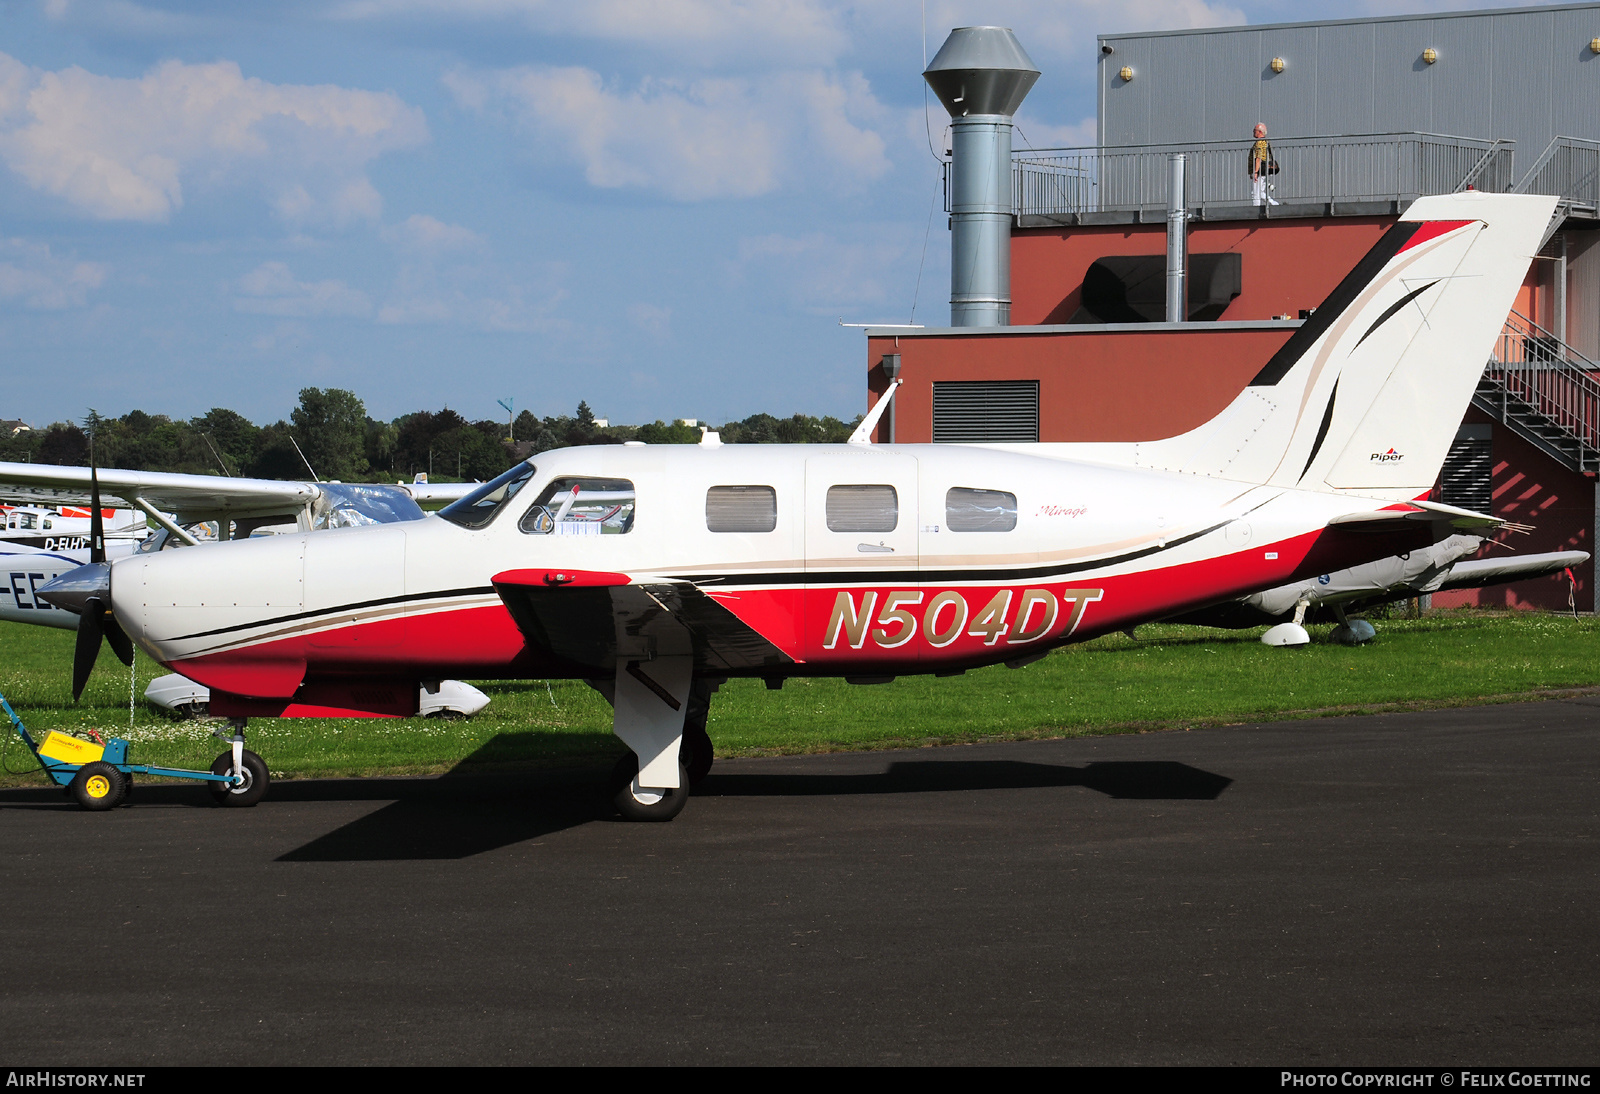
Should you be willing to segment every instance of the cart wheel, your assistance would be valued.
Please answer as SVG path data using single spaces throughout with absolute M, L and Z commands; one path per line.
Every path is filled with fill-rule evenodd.
M 221 805 L 233 807 L 254 806 L 265 795 L 269 781 L 268 770 L 263 760 L 253 752 L 246 750 L 242 754 L 242 773 L 245 781 L 237 786 L 215 783 L 208 784 L 212 797 Z M 211 773 L 219 775 L 231 774 L 233 767 L 232 751 L 221 754 L 211 765 Z
M 113 766 L 100 760 L 85 765 L 78 772 L 69 787 L 73 797 L 82 808 L 92 811 L 102 811 L 111 809 L 120 801 L 125 789 L 122 774 Z

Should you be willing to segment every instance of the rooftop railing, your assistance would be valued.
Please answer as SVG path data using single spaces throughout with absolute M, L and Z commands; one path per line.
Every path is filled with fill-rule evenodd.
M 1560 195 L 1568 205 L 1569 211 L 1595 216 L 1600 210 L 1600 141 L 1558 135 L 1515 187 L 1517 193 Z
M 1284 206 L 1324 205 L 1329 213 L 1369 211 L 1373 203 L 1404 204 L 1424 195 L 1454 192 L 1468 187 L 1497 192 L 1510 190 L 1513 180 L 1513 143 L 1424 133 L 1399 133 L 1274 139 L 1271 146 L 1280 171 L 1269 178 L 1268 198 Z M 1090 214 L 1165 214 L 1168 155 L 1186 153 L 1186 205 L 1204 216 L 1208 210 L 1252 205 L 1252 185 L 1248 165 L 1252 141 L 1024 150 L 1013 154 L 1013 203 L 1016 216 L 1069 223 Z

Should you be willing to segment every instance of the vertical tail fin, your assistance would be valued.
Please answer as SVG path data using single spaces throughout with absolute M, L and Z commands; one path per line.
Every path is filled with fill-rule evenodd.
M 1430 490 L 1553 211 L 1554 197 L 1466 193 L 1418 199 L 1221 415 L 1194 430 L 1165 440 L 1129 446 L 1095 446 L 1090 456 L 1243 481 L 1330 491 L 1353 491 L 1405 501 Z

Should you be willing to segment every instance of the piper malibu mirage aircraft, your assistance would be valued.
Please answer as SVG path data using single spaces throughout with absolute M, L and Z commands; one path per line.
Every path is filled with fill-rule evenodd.
M 682 810 L 690 783 L 710 766 L 704 706 L 723 677 L 833 676 L 869 684 L 907 673 L 953 674 L 995 662 L 1022 666 L 1060 645 L 1425 546 L 1461 529 L 1499 526 L 1495 518 L 1425 501 L 1517 290 L 1551 220 L 1555 198 L 1469 193 L 1419 199 L 1215 420 L 1167 440 L 1126 444 L 870 445 L 882 399 L 846 446 L 721 446 L 708 434 L 700 446 L 610 446 L 549 451 L 516 466 L 427 521 L 222 544 L 204 551 L 153 553 L 85 567 L 40 591 L 59 606 L 97 611 L 162 663 L 212 688 L 212 711 L 238 717 L 412 713 L 419 678 L 586 678 L 613 702 L 614 730 L 631 751 L 615 772 L 617 808 L 630 819 L 668 820 Z

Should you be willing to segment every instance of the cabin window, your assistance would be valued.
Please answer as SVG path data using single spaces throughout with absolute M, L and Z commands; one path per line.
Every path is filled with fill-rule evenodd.
M 896 489 L 890 485 L 837 485 L 829 488 L 826 497 L 826 522 L 829 531 L 854 533 L 865 532 L 883 533 L 895 531 L 898 521 L 898 501 Z
M 439 516 L 469 529 L 485 528 L 527 483 L 536 470 L 533 464 L 524 462 L 518 464 L 440 511 Z
M 53 529 L 53 523 L 51 519 L 45 518 L 43 521 L 43 528 L 47 530 Z
M 715 486 L 708 489 L 706 499 L 706 519 L 708 530 L 717 533 L 763 533 L 775 530 L 777 521 L 776 491 L 770 486 L 751 485 L 747 486 Z
M 26 530 L 36 529 L 36 517 L 32 514 L 24 514 L 20 517 L 21 521 L 20 528 Z
M 552 480 L 541 492 L 531 508 L 524 515 L 519 526 L 524 533 L 566 535 L 599 535 L 624 534 L 632 530 L 636 494 L 632 482 L 624 479 L 566 477 Z
M 1015 529 L 1017 522 L 1017 499 L 1013 493 L 994 490 L 957 487 L 946 491 L 946 527 L 953 532 L 1007 532 Z

